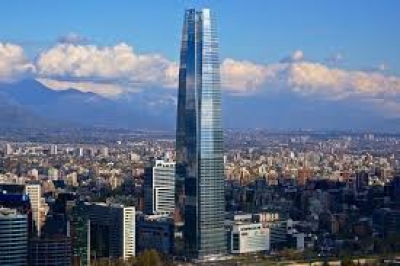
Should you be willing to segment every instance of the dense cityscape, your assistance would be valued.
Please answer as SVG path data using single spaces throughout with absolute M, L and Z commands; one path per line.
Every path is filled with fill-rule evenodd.
M 387 134 L 301 131 L 297 132 L 240 131 L 226 130 L 225 137 L 224 167 L 225 171 L 225 230 L 227 234 L 228 254 L 227 261 L 253 261 L 256 257 L 267 260 L 333 260 L 344 257 L 385 258 L 399 251 L 400 244 L 398 238 L 400 214 L 398 210 L 400 182 L 398 153 L 400 142 L 400 136 Z M 4 206 L 18 206 L 19 210 L 27 212 L 30 207 L 33 229 L 29 249 L 30 257 L 38 261 L 34 265 L 45 265 L 39 259 L 45 259 L 47 245 L 56 245 L 58 257 L 48 256 L 57 259 L 57 265 L 66 265 L 61 260 L 73 259 L 84 265 L 95 257 L 100 262 L 122 258 L 127 259 L 146 250 L 156 250 L 166 262 L 183 261 L 181 217 L 174 213 L 175 138 L 173 133 L 163 132 L 139 132 L 123 130 L 103 131 L 102 140 L 97 139 L 97 130 L 77 130 L 77 139 L 81 139 L 80 134 L 88 136 L 82 143 L 74 141 L 67 143 L 61 132 L 43 132 L 21 134 L 12 142 L 2 141 L 2 155 L 0 163 L 1 201 L 4 214 L 11 211 Z M 128 228 L 136 223 L 132 238 L 123 240 L 114 230 Z M 112 224 L 106 217 L 112 213 L 120 223 Z M 90 223 L 84 223 L 78 214 L 82 209 Z M 36 135 L 55 140 L 47 144 Z M 17 195 L 29 194 L 30 206 L 23 197 Z M 244 229 L 249 231 L 247 236 L 237 233 Z M 124 215 L 118 209 L 133 212 Z M 240 244 L 235 246 L 238 236 Z M 106 235 L 114 238 L 105 240 Z M 20 252 L 27 252 L 27 246 Z
M 254 72 L 268 76 L 277 69 L 284 71 L 276 76 L 282 78 L 287 66 L 304 59 L 301 50 L 272 69 L 259 70 L 248 61 L 239 66 L 229 58 L 220 65 L 217 16 L 211 9 L 185 9 L 181 35 L 179 63 L 166 67 L 167 83 L 177 85 L 176 97 L 166 102 L 174 102 L 175 130 L 125 127 L 81 124 L 58 120 L 54 117 L 46 121 L 37 115 L 20 117 L 24 109 L 14 109 L 5 104 L 11 119 L 5 127 L 0 120 L 0 266 L 91 266 L 238 265 L 400 265 L 400 134 L 380 128 L 373 130 L 350 130 L 282 129 L 270 129 L 259 120 L 260 128 L 228 128 L 223 122 L 223 90 L 226 83 L 221 77 L 226 74 L 226 64 L 233 63 L 233 72 L 247 75 Z M 111 58 L 118 58 L 110 65 L 121 66 L 116 75 L 131 74 L 125 60 L 133 50 L 124 43 L 112 49 L 102 48 L 94 53 L 106 61 L 95 60 L 96 67 L 85 64 L 86 55 L 71 64 L 79 68 L 66 73 L 77 83 L 88 81 L 83 73 L 99 70 L 105 77 L 94 76 L 104 91 L 121 89 L 107 83 L 115 73 L 103 63 Z M 63 58 L 41 70 L 39 66 L 46 58 L 44 51 L 28 69 L 44 84 L 63 82 L 63 70 L 46 76 L 48 69 L 57 69 L 72 58 L 79 58 L 86 48 L 93 51 L 98 48 L 88 45 L 72 55 L 63 57 L 53 51 L 47 57 Z M 158 72 L 149 60 L 157 59 L 157 66 L 170 64 L 161 55 L 137 56 L 138 65 L 145 65 L 150 71 L 141 69 L 137 74 Z M 82 91 L 89 99 L 83 103 L 98 102 L 97 111 L 115 106 L 99 98 L 91 91 Z M 251 87 L 260 77 L 242 83 L 236 78 L 231 86 Z M 63 92 L 70 99 L 80 99 L 68 83 Z M 345 82 L 345 86 L 377 85 L 364 80 Z M 374 78 L 388 84 L 400 84 L 397 78 L 391 76 L 390 83 L 377 73 Z M 165 101 L 151 103 L 152 108 L 162 113 Z M 43 99 L 51 99 L 49 89 L 40 88 Z M 131 79 L 117 84 L 139 84 L 144 81 Z M 65 43 L 58 45 L 59 49 L 74 50 Z M 331 82 L 316 78 L 322 87 Z M 347 75 L 334 68 L 333 72 L 342 77 Z M 251 71 L 242 73 L 244 66 L 251 66 Z M 151 120 L 144 113 L 138 120 Z M 304 70 L 299 76 L 302 80 L 306 75 Z M 294 92 L 302 86 L 295 84 Z M 289 70 L 293 72 L 296 66 L 291 65 Z M 13 119 L 26 124 L 12 123 Z M 104 119 L 111 121 L 115 118 L 111 116 Z M 112 50 L 112 56 L 104 55 Z

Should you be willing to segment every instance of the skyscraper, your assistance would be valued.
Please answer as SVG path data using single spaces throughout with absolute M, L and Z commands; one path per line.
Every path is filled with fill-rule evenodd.
M 58 153 L 58 149 L 57 145 L 53 144 L 50 146 L 50 154 L 53 155 L 57 155 Z
M 189 9 L 185 14 L 181 47 L 179 80 L 176 149 L 177 155 L 177 162 L 176 167 L 177 179 L 176 186 L 178 205 L 184 200 L 183 210 L 185 223 L 183 232 L 186 254 L 194 258 L 201 258 L 226 253 L 226 237 L 224 229 L 224 210 L 225 206 L 224 197 L 223 138 L 223 133 L 221 119 L 221 100 L 218 46 L 215 23 L 208 9 L 201 10 Z
M 33 220 L 35 224 L 37 233 L 40 237 L 41 229 L 41 219 L 42 221 L 41 212 L 41 185 L 39 184 L 26 184 L 25 187 L 25 193 L 29 196 L 31 204 Z
M 28 243 L 28 220 L 26 214 L 21 214 L 18 210 L 0 207 L 0 265 L 21 266 L 27 265 Z
M 135 208 L 117 204 L 93 203 L 85 203 L 83 209 L 90 221 L 90 253 L 99 258 L 121 258 L 126 259 L 135 256 Z

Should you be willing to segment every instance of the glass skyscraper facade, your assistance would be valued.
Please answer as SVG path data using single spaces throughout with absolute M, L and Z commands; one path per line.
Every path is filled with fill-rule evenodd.
M 200 258 L 226 253 L 226 235 L 224 229 L 224 211 L 225 205 L 224 194 L 223 141 L 223 132 L 221 118 L 221 98 L 218 45 L 215 22 L 208 9 L 200 10 L 190 9 L 186 10 L 183 28 L 180 59 L 176 147 L 177 155 L 176 163 L 177 183 L 176 189 L 178 202 L 178 207 L 183 201 L 184 228 L 183 233 L 185 245 L 185 252 L 189 257 Z
M 12 209 L 0 207 L 0 265 L 17 266 L 27 266 L 28 248 L 28 222 L 27 215 L 19 213 L 16 209 Z

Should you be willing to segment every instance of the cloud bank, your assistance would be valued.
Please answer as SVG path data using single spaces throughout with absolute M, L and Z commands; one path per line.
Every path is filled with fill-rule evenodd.
M 288 90 L 305 95 L 314 95 L 321 96 L 332 99 L 340 99 L 352 97 L 371 98 L 394 97 L 400 96 L 400 78 L 396 76 L 385 75 L 377 72 L 353 71 L 335 68 L 331 68 L 323 64 L 314 62 L 301 61 L 279 63 L 266 65 L 256 64 L 245 61 L 236 61 L 232 59 L 226 59 L 222 64 L 221 71 L 223 78 L 223 85 L 226 89 L 238 94 L 259 93 L 270 90 Z
M 106 47 L 100 47 L 93 45 L 84 45 L 68 43 L 60 43 L 40 54 L 36 62 L 37 76 L 44 80 L 56 80 L 60 86 L 61 82 L 68 82 L 70 86 L 83 87 L 87 90 L 91 88 L 95 92 L 101 92 L 96 88 L 102 86 L 112 88 L 112 91 L 116 93 L 122 92 L 124 89 L 131 90 L 149 86 L 174 87 L 176 83 L 177 64 L 157 54 L 147 54 L 141 55 L 136 53 L 131 46 L 124 43 L 120 43 L 114 46 Z M 54 81 L 52 85 L 57 85 Z
M 114 97 L 124 93 L 148 89 L 152 87 L 177 88 L 178 63 L 170 60 L 159 54 L 139 54 L 132 47 L 125 43 L 119 43 L 113 46 L 100 46 L 81 43 L 82 37 L 75 34 L 70 34 L 61 41 L 39 54 L 31 63 L 26 57 L 22 47 L 14 44 L 0 42 L 0 82 L 10 82 L 31 75 L 50 88 L 62 90 L 63 89 L 74 88 L 87 92 L 94 92 L 109 97 Z M 362 71 L 341 69 L 332 65 L 307 60 L 300 49 L 276 63 L 260 64 L 248 61 L 241 61 L 230 58 L 223 60 L 221 64 L 221 72 L 222 88 L 229 93 L 239 95 L 267 94 L 271 92 L 287 91 L 309 97 L 322 97 L 329 100 L 356 99 L 370 103 L 377 106 L 382 106 L 384 111 L 399 113 L 400 109 L 400 77 L 383 73 L 386 67 L 380 67 L 380 71 Z M 331 61 L 337 61 L 342 60 L 343 56 L 337 53 Z

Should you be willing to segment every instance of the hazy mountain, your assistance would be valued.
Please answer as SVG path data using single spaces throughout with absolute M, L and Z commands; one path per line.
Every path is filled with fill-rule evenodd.
M 93 93 L 86 93 L 73 89 L 61 91 L 51 90 L 35 80 L 25 80 L 14 84 L 0 84 L 0 127 L 15 126 L 21 127 L 67 125 L 100 126 L 135 128 L 162 129 L 173 130 L 175 125 L 176 99 L 176 91 L 157 88 L 148 88 L 140 92 L 125 94 L 113 99 L 103 97 Z M 305 129 L 356 129 L 379 130 L 396 130 L 395 120 L 391 121 L 383 120 L 374 110 L 364 103 L 346 100 L 334 101 L 315 99 L 290 93 L 275 92 L 267 95 L 235 96 L 224 93 L 222 101 L 224 123 L 226 127 L 235 128 Z
M 7 96 L 6 96 L 0 92 L 0 127 L 15 127 L 13 128 L 26 127 L 47 126 L 47 122 L 46 119 L 40 117 L 28 110 L 8 100 Z
M 157 107 L 148 106 L 149 102 L 144 99 L 138 99 L 141 101 L 134 101 L 128 96 L 113 100 L 91 93 L 86 93 L 73 89 L 61 91 L 51 90 L 35 80 L 25 80 L 21 82 L 12 84 L 0 84 L 0 91 L 3 95 L 13 107 L 22 106 L 26 112 L 20 115 L 26 117 L 32 114 L 45 118 L 50 121 L 61 121 L 75 125 L 92 126 L 126 127 L 135 128 L 163 128 L 168 126 L 168 121 L 165 121 L 163 114 L 158 115 Z M 11 125 L 12 121 L 7 120 Z

